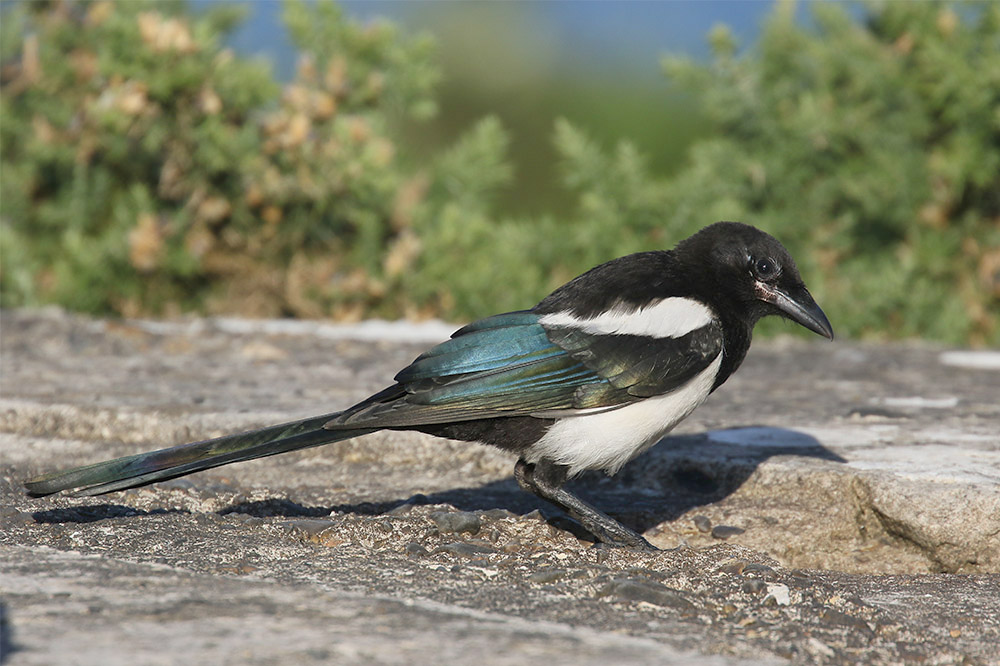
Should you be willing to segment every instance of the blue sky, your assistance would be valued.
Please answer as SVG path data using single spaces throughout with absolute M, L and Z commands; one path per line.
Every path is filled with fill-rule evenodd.
M 660 76 L 659 59 L 666 52 L 702 57 L 707 54 L 706 34 L 718 23 L 726 23 L 742 45 L 752 44 L 762 22 L 773 6 L 773 2 L 758 0 L 620 0 L 560 1 L 550 0 L 542 2 L 521 2 L 517 6 L 524 14 L 524 24 L 537 34 L 544 35 L 550 47 L 549 53 L 556 63 L 567 67 L 598 68 L 603 72 L 642 79 Z M 244 54 L 262 55 L 272 61 L 278 74 L 285 77 L 292 71 L 294 56 L 281 21 L 282 4 L 274 0 L 247 2 L 249 17 L 233 38 L 230 44 Z M 471 1 L 441 0 L 347 0 L 340 3 L 350 15 L 366 21 L 381 16 L 413 31 L 425 30 L 433 34 L 436 22 L 456 12 L 477 9 Z M 194 6 L 202 6 L 215 0 L 195 0 Z M 510 34 L 511 43 L 516 45 L 519 35 Z

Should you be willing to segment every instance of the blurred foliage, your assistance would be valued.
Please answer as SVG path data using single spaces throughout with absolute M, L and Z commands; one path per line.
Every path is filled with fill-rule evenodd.
M 401 308 L 390 287 L 413 258 L 412 219 L 422 199 L 423 178 L 399 167 L 396 144 L 385 133 L 392 116 L 426 116 L 435 110 L 430 92 L 437 76 L 427 39 L 403 39 L 390 24 L 360 26 L 347 21 L 334 4 L 287 2 L 285 20 L 302 56 L 295 80 L 281 90 L 264 65 L 239 59 L 221 45 L 240 13 L 228 5 L 195 17 L 180 3 L 142 2 L 23 3 L 5 12 L 3 24 L 2 189 L 3 304 L 53 302 L 91 312 L 164 313 L 196 308 L 261 315 L 358 316 L 387 301 Z
M 713 61 L 665 60 L 670 79 L 696 97 L 715 131 L 695 142 L 683 167 L 669 176 L 656 173 L 648 156 L 627 140 L 607 149 L 575 120 L 555 123 L 551 172 L 560 176 L 569 204 L 557 213 L 497 213 L 514 180 L 510 156 L 512 138 L 495 116 L 477 121 L 447 149 L 407 153 L 399 132 L 434 115 L 439 71 L 427 38 L 408 38 L 386 24 L 356 25 L 331 3 L 286 2 L 285 20 L 301 54 L 296 78 L 280 87 L 262 64 L 240 59 L 221 46 L 240 15 L 227 5 L 196 16 L 178 2 L 25 2 L 5 11 L 0 36 L 2 64 L 0 236 L 3 305 L 54 302 L 85 311 L 131 315 L 199 311 L 353 319 L 368 316 L 469 318 L 529 306 L 553 287 L 598 262 L 632 251 L 668 246 L 711 221 L 738 218 L 768 229 L 788 245 L 839 334 L 884 338 L 915 337 L 997 345 L 1000 326 L 1000 6 L 889 2 L 870 5 L 859 21 L 835 4 L 812 4 L 815 27 L 796 26 L 791 5 L 778 4 L 755 49 L 740 54 L 725 27 L 712 31 Z M 648 113 L 673 119 L 671 108 L 649 108 Z

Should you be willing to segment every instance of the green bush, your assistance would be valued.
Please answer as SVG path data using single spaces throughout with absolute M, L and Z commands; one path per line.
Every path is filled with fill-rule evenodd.
M 628 252 L 668 246 L 711 221 L 736 218 L 762 226 L 786 242 L 840 334 L 879 338 L 922 337 L 959 343 L 998 344 L 1000 333 L 1000 5 L 873 4 L 859 21 L 838 5 L 814 4 L 815 28 L 795 25 L 790 4 L 778 4 L 756 48 L 740 55 L 724 27 L 712 32 L 714 58 L 709 65 L 671 58 L 665 64 L 671 79 L 697 97 L 716 131 L 695 144 L 681 172 L 667 179 L 652 173 L 641 150 L 625 141 L 608 151 L 566 120 L 555 125 L 556 166 L 575 205 L 544 216 L 500 217 L 494 202 L 512 179 L 506 130 L 492 117 L 475 124 L 454 146 L 438 154 L 408 154 L 398 128 L 434 113 L 433 87 L 439 75 L 428 39 L 410 39 L 386 24 L 355 25 L 334 4 L 288 1 L 285 20 L 302 55 L 294 82 L 280 87 L 262 64 L 240 59 L 221 47 L 239 14 L 226 6 L 196 17 L 178 3 L 23 3 L 5 11 L 2 32 L 0 238 L 3 306 L 52 302 L 91 312 L 133 315 L 193 311 L 317 317 L 436 316 L 459 320 L 528 306 L 553 287 L 600 261 Z M 671 109 L 649 109 L 669 125 Z
M 393 243 L 406 233 L 422 195 L 414 174 L 403 170 L 387 128 L 395 115 L 426 115 L 434 110 L 430 91 L 436 76 L 426 39 L 403 40 L 389 24 L 359 26 L 345 20 L 335 4 L 286 3 L 286 22 L 303 54 L 295 81 L 281 90 L 265 66 L 238 58 L 220 45 L 238 17 L 228 6 L 195 18 L 178 3 L 25 3 L 5 13 L 2 49 L 6 64 L 2 105 L 3 304 L 54 302 L 90 312 L 159 313 L 197 308 L 262 315 L 357 316 L 385 300 Z
M 716 124 L 717 136 L 694 147 L 689 168 L 668 184 L 671 214 L 693 226 L 707 218 L 749 219 L 773 232 L 790 247 L 838 329 L 847 335 L 892 338 L 919 336 L 955 342 L 998 343 L 1000 335 L 1000 4 L 988 3 L 955 9 L 940 3 L 885 2 L 871 5 L 862 21 L 852 20 L 842 4 L 812 3 L 815 31 L 793 23 L 791 4 L 779 4 L 754 51 L 739 58 L 724 27 L 713 33 L 714 62 L 707 66 L 669 58 L 664 65 L 671 77 L 701 97 L 704 108 Z
M 93 4 L 25 3 L 5 12 L 2 33 L 4 69 L 0 132 L 2 142 L 3 296 L 4 305 L 52 301 L 86 311 L 156 312 L 171 304 L 185 308 L 198 304 L 209 280 L 201 259 L 216 239 L 200 241 L 202 231 L 252 221 L 235 194 L 243 188 L 243 176 L 231 168 L 255 155 L 259 142 L 250 116 L 278 93 L 266 68 L 238 60 L 218 45 L 238 17 L 226 7 L 195 21 L 178 13 L 179 5 L 98 2 Z

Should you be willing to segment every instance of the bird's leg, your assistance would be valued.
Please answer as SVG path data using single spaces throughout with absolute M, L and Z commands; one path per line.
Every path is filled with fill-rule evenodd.
M 642 536 L 601 511 L 591 506 L 562 487 L 567 478 L 567 467 L 546 462 L 529 463 L 520 458 L 515 466 L 514 475 L 520 487 L 554 504 L 564 510 L 597 538 L 601 542 L 613 546 L 645 550 L 658 550 Z

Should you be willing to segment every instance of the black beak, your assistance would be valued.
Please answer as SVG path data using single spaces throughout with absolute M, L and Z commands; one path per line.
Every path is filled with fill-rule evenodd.
M 786 291 L 776 286 L 759 282 L 756 284 L 758 297 L 762 300 L 775 306 L 786 317 L 808 329 L 831 340 L 835 337 L 831 324 L 825 314 L 804 286 L 798 287 L 793 290 Z

